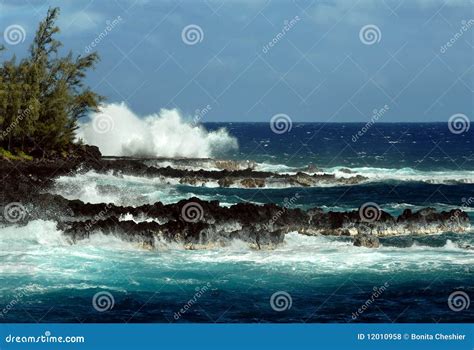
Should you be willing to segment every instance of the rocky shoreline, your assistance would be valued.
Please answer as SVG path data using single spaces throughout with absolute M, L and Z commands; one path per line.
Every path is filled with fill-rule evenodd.
M 228 207 L 220 206 L 218 201 L 205 201 L 193 198 L 166 205 L 160 202 L 135 207 L 129 206 L 119 206 L 109 203 L 96 204 L 84 203 L 79 200 L 69 200 L 47 191 L 54 184 L 54 177 L 75 173 L 79 168 L 83 171 L 111 172 L 137 176 L 175 178 L 182 184 L 196 185 L 202 182 L 217 181 L 221 187 L 227 187 L 237 182 L 248 188 L 264 186 L 268 182 L 280 180 L 295 187 L 309 186 L 338 180 L 328 175 L 312 175 L 302 172 L 295 175 L 288 175 L 237 168 L 234 163 L 223 164 L 223 170 L 202 170 L 178 169 L 148 165 L 146 160 L 102 158 L 97 148 L 83 145 L 74 158 L 25 162 L 0 161 L 0 175 L 3 185 L 1 204 L 3 224 L 25 224 L 32 219 L 55 220 L 58 227 L 72 243 L 85 239 L 98 232 L 116 236 L 123 240 L 136 243 L 144 248 L 153 249 L 161 244 L 178 243 L 189 249 L 195 249 L 224 246 L 237 239 L 247 243 L 254 249 L 271 249 L 283 243 L 285 234 L 291 232 L 307 235 L 353 236 L 354 246 L 379 247 L 379 237 L 413 234 L 433 234 L 441 232 L 467 232 L 470 228 L 469 216 L 461 210 L 438 212 L 430 207 L 414 212 L 407 209 L 397 218 L 375 207 L 368 216 L 360 211 L 338 212 L 325 212 L 318 207 L 306 211 L 283 207 L 273 204 L 258 205 L 250 203 L 241 203 Z M 20 209 L 11 207 L 12 202 L 18 204 Z M 13 220 L 8 220 L 9 215 L 15 215 Z
M 190 249 L 204 248 L 227 245 L 236 238 L 247 243 L 254 249 L 271 249 L 282 243 L 286 233 L 293 232 L 308 235 L 354 236 L 356 245 L 375 247 L 379 245 L 377 237 L 413 234 L 430 234 L 449 231 L 456 232 L 466 232 L 470 226 L 468 215 L 460 210 L 452 210 L 448 212 L 436 212 L 432 207 L 413 212 L 409 209 L 405 210 L 402 215 L 395 217 L 381 210 L 378 219 L 374 221 L 364 220 L 359 211 L 341 212 L 323 212 L 319 207 L 306 211 L 299 209 L 289 209 L 272 204 L 259 205 L 248 203 L 241 203 L 228 207 L 221 207 L 218 201 L 204 201 L 197 198 L 192 198 L 173 204 L 164 205 L 160 202 L 136 207 L 123 207 L 110 204 L 86 204 L 78 200 L 69 201 L 57 195 L 43 194 L 31 203 L 31 217 L 55 220 L 62 231 L 74 242 L 87 238 L 96 231 L 117 236 L 124 240 L 139 243 L 142 247 L 154 248 L 158 242 L 179 243 Z

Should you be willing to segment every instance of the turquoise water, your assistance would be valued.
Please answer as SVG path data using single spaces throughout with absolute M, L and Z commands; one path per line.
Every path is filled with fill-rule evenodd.
M 2 253 L 2 280 L 6 282 L 0 290 L 3 302 L 20 295 L 20 307 L 16 307 L 5 315 L 4 320 L 27 322 L 39 319 L 50 322 L 124 322 L 267 322 L 318 322 L 322 321 L 361 322 L 388 322 L 397 318 L 401 322 L 441 320 L 446 321 L 468 321 L 473 316 L 472 311 L 453 312 L 448 307 L 447 298 L 455 290 L 460 289 L 473 293 L 474 253 L 458 247 L 458 243 L 474 245 L 472 236 L 450 235 L 438 236 L 432 248 L 419 241 L 409 248 L 390 246 L 393 242 L 377 250 L 353 247 L 348 240 L 323 237 L 307 237 L 296 234 L 288 234 L 286 244 L 275 251 L 252 251 L 237 242 L 231 247 L 205 251 L 187 251 L 173 246 L 154 251 L 143 251 L 131 244 L 113 238 L 98 235 L 77 245 L 69 245 L 55 229 L 52 222 L 34 221 L 26 227 L 3 229 L 3 241 L 9 243 L 8 254 Z M 114 307 L 106 312 L 98 312 L 91 303 L 91 298 L 100 291 L 107 291 L 113 296 Z M 270 302 L 271 294 L 286 291 L 292 298 L 292 308 L 281 312 L 273 311 Z M 355 320 L 351 315 L 372 295 L 374 287 L 380 287 L 386 283 L 387 287 L 372 307 Z M 195 296 L 196 292 L 208 286 L 191 309 L 178 319 L 173 316 Z M 401 316 L 401 306 L 409 308 Z
M 155 251 L 144 250 L 133 244 L 98 233 L 72 246 L 57 229 L 55 222 L 36 220 L 25 225 L 0 228 L 0 322 L 468 322 L 474 319 L 473 306 L 467 307 L 474 295 L 474 232 L 462 234 L 445 233 L 432 236 L 383 239 L 381 249 L 355 248 L 349 239 L 342 237 L 311 237 L 290 233 L 281 247 L 272 251 L 254 251 L 238 240 L 225 248 L 189 251 L 177 245 L 161 244 Z M 232 156 L 237 159 L 257 158 L 259 168 L 291 173 L 311 162 L 337 175 L 342 165 L 369 177 L 370 181 L 362 185 L 307 188 L 227 189 L 170 185 L 161 180 L 90 172 L 59 178 L 52 192 L 87 202 L 111 202 L 122 205 L 137 205 L 159 201 L 170 203 L 193 196 L 208 200 L 217 199 L 225 205 L 246 201 L 257 203 L 277 202 L 281 204 L 298 193 L 294 207 L 321 207 L 325 210 L 354 210 L 367 201 L 375 202 L 384 210 L 396 215 L 406 208 L 416 209 L 429 206 L 444 210 L 463 207 L 474 220 L 470 198 L 474 196 L 474 171 L 472 155 L 472 131 L 460 139 L 440 130 L 445 125 L 435 124 L 429 126 L 411 125 L 415 130 L 406 132 L 406 125 L 376 126 L 392 138 L 376 137 L 372 145 L 360 144 L 339 154 L 344 147 L 339 139 L 350 140 L 353 131 L 331 125 L 319 142 L 309 143 L 294 157 L 289 156 L 297 144 L 260 129 L 261 125 L 231 124 L 228 130 L 239 138 L 240 152 Z M 293 126 L 301 141 L 315 133 L 315 124 Z M 428 150 L 434 139 L 446 143 L 446 148 Z M 391 141 L 397 134 L 400 138 L 400 154 L 393 149 Z M 125 217 L 121 219 L 147 220 L 143 218 Z

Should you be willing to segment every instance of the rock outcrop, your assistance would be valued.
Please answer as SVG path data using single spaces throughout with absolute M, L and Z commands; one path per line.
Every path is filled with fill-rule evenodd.
M 380 244 L 378 237 L 373 235 L 365 234 L 357 234 L 354 238 L 353 244 L 356 246 L 372 248 L 377 248 L 381 245 Z
M 292 186 L 311 186 L 318 183 L 326 183 L 363 181 L 363 178 L 338 179 L 328 174 L 312 175 L 301 172 L 291 175 L 255 171 L 251 169 L 218 171 L 175 169 L 169 167 L 159 168 L 147 165 L 142 161 L 126 159 L 102 159 L 97 148 L 79 145 L 74 157 L 13 163 L 0 160 L 0 176 L 3 186 L 0 199 L 0 210 L 4 215 L 8 204 L 17 203 L 20 210 L 14 220 L 3 220 L 3 224 L 24 224 L 29 220 L 37 219 L 54 220 L 72 243 L 85 239 L 98 232 L 141 244 L 144 248 L 154 248 L 162 242 L 177 242 L 190 249 L 225 245 L 236 239 L 246 242 L 255 249 L 272 248 L 284 242 L 285 233 L 296 232 L 307 235 L 320 235 L 353 236 L 355 245 L 376 248 L 379 244 L 377 237 L 416 234 L 432 234 L 442 232 L 466 232 L 470 226 L 469 216 L 461 210 L 437 212 L 433 207 L 413 212 L 407 208 L 398 218 L 380 210 L 375 221 L 363 221 L 358 211 L 338 212 L 325 212 L 318 207 L 308 210 L 292 209 L 272 204 L 259 205 L 250 203 L 241 203 L 226 207 L 220 206 L 218 201 L 203 201 L 195 197 L 166 205 L 160 202 L 134 207 L 123 207 L 108 203 L 96 204 L 84 203 L 79 200 L 69 200 L 57 195 L 45 193 L 56 176 L 76 173 L 79 166 L 86 170 L 109 171 L 142 176 L 173 178 L 180 179 L 181 183 L 198 186 L 207 181 L 215 181 L 221 188 L 238 184 L 250 188 L 262 187 L 273 181 L 283 181 Z M 231 164 L 222 164 L 227 168 L 235 166 Z
M 151 248 L 162 242 L 175 242 L 191 249 L 225 245 L 236 239 L 240 240 L 257 249 L 273 248 L 283 242 L 285 233 L 292 232 L 308 235 L 320 235 L 353 236 L 355 246 L 375 247 L 379 245 L 377 237 L 412 234 L 429 234 L 449 231 L 454 232 L 466 232 L 470 226 L 469 218 L 466 213 L 460 210 L 452 210 L 448 212 L 437 212 L 429 208 L 414 212 L 407 210 L 397 218 L 381 210 L 378 220 L 371 222 L 362 221 L 358 211 L 340 212 L 325 212 L 317 207 L 307 211 L 299 209 L 289 209 L 273 204 L 260 205 L 249 203 L 241 203 L 226 207 L 220 206 L 218 201 L 204 201 L 197 198 L 193 198 L 166 205 L 160 202 L 134 207 L 124 207 L 111 204 L 96 204 L 84 203 L 79 200 L 68 200 L 58 195 L 44 193 L 30 197 L 24 205 L 28 215 L 22 221 L 37 219 L 55 220 L 59 228 L 74 242 L 87 238 L 92 234 L 99 233 L 116 236 L 126 241 L 132 241 Z

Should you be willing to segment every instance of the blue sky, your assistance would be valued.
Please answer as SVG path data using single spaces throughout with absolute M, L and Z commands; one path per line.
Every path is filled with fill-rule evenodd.
M 387 0 L 267 1 L 263 0 L 199 1 L 152 1 L 142 0 L 74 1 L 0 0 L 0 28 L 3 32 L 8 26 L 19 25 L 25 30 L 25 40 L 13 45 L 6 43 L 4 34 L 0 38 L 8 48 L 7 57 L 12 53 L 23 55 L 32 39 L 37 23 L 45 14 L 48 6 L 61 6 L 61 16 L 59 24 L 62 29 L 60 37 L 66 48 L 83 55 L 87 48 L 103 31 L 107 32 L 95 46 L 102 59 L 96 70 L 89 75 L 87 83 L 112 102 L 125 101 L 132 110 L 144 116 L 164 108 L 178 108 L 187 116 L 192 116 L 198 110 L 208 109 L 202 121 L 268 121 L 274 114 L 285 113 L 295 121 L 335 122 L 368 121 L 375 110 L 388 106 L 389 110 L 379 121 L 447 121 L 454 113 L 464 113 L 472 119 L 474 83 L 473 53 L 474 43 L 474 2 L 467 0 Z M 190 25 L 198 26 L 197 42 L 186 43 L 183 39 L 183 29 Z M 361 29 L 367 25 L 376 37 L 364 37 Z M 116 23 L 110 31 L 106 27 L 115 19 Z

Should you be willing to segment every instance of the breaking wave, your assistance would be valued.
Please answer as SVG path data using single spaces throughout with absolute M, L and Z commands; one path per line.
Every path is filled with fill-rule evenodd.
M 208 131 L 202 126 L 186 122 L 177 109 L 168 110 L 162 108 L 158 114 L 152 114 L 141 118 L 131 110 L 123 102 L 102 105 L 99 112 L 92 113 L 89 121 L 80 124 L 76 135 L 78 139 L 82 139 L 85 143 L 98 146 L 103 155 L 111 156 L 162 157 L 176 157 L 205 158 L 218 156 L 238 147 L 237 140 L 233 137 L 223 128 L 213 131 Z

